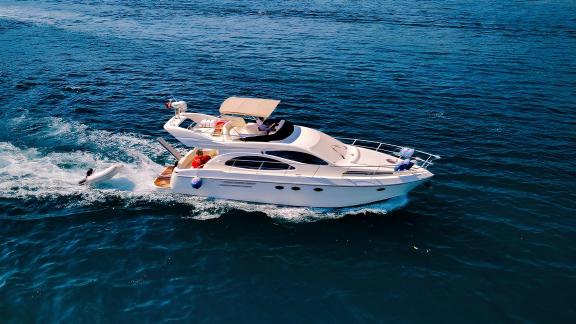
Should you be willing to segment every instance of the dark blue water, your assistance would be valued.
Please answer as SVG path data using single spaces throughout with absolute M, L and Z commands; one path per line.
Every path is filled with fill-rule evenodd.
M 223 322 L 573 322 L 576 316 L 576 171 L 576 3 L 572 1 L 268 1 L 178 1 L 0 1 L 0 222 L 0 322 Z M 161 127 L 171 113 L 161 105 L 171 94 L 188 101 L 190 110 L 216 114 L 219 103 L 231 95 L 282 99 L 277 115 L 340 136 L 371 139 L 411 146 L 443 156 L 432 169 L 436 176 L 432 189 L 419 188 L 407 197 L 365 207 L 340 210 L 292 208 L 162 194 L 150 190 L 151 179 L 170 159 L 153 138 L 167 135 Z M 121 161 L 127 169 L 123 176 L 92 191 L 74 185 L 88 167 L 102 168 Z

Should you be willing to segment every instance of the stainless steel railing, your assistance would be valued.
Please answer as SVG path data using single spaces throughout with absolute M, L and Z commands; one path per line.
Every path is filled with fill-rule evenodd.
M 405 147 L 392 144 L 374 141 L 358 139 L 337 137 L 335 138 L 348 145 L 369 149 L 378 152 L 383 152 L 400 158 L 400 151 Z M 426 152 L 417 150 L 414 150 L 414 154 L 412 155 L 412 159 L 416 160 L 418 165 L 423 168 L 433 165 L 433 161 L 440 159 L 440 156 Z

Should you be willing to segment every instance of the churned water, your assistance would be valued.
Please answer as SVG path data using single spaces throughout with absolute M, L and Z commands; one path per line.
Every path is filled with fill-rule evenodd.
M 573 322 L 576 317 L 576 211 L 574 191 L 576 159 L 576 2 L 572 1 L 266 1 L 53 1 L 0 1 L 0 322 L 167 322 L 171 321 L 274 322 Z M 364 207 L 345 209 L 310 209 L 214 200 L 154 192 L 150 181 L 171 159 L 153 139 L 166 135 L 161 126 L 172 114 L 161 105 L 171 95 L 189 101 L 189 110 L 216 113 L 220 102 L 231 95 L 282 99 L 276 115 L 338 136 L 364 138 L 413 147 L 443 156 L 431 170 L 436 174 L 432 189 L 420 188 L 406 197 Z M 100 169 L 119 162 L 127 167 L 121 176 L 92 190 L 75 185 L 89 167 Z

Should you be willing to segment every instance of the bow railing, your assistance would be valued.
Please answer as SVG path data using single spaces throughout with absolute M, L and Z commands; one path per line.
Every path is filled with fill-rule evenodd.
M 337 137 L 335 138 L 344 143 L 349 145 L 368 149 L 373 150 L 377 152 L 381 152 L 400 158 L 401 156 L 400 151 L 405 147 L 392 144 L 374 141 L 358 139 Z M 429 166 L 433 165 L 433 161 L 440 159 L 440 156 L 426 152 L 417 150 L 415 149 L 411 159 L 415 160 L 420 167 L 425 168 Z

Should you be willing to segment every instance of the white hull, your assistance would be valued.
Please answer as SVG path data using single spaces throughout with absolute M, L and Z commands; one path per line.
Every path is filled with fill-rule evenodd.
M 173 192 L 197 196 L 206 197 L 293 206 L 320 207 L 347 207 L 368 204 L 404 195 L 432 176 L 425 174 L 418 176 L 412 176 L 405 182 L 386 184 L 386 181 L 364 181 L 354 184 L 349 182 L 333 181 L 329 179 L 317 179 L 325 181 L 314 181 L 317 183 L 291 183 L 289 179 L 242 179 L 201 177 L 202 181 L 201 187 L 197 189 L 193 188 L 191 184 L 192 176 L 179 176 L 174 174 L 171 180 Z

